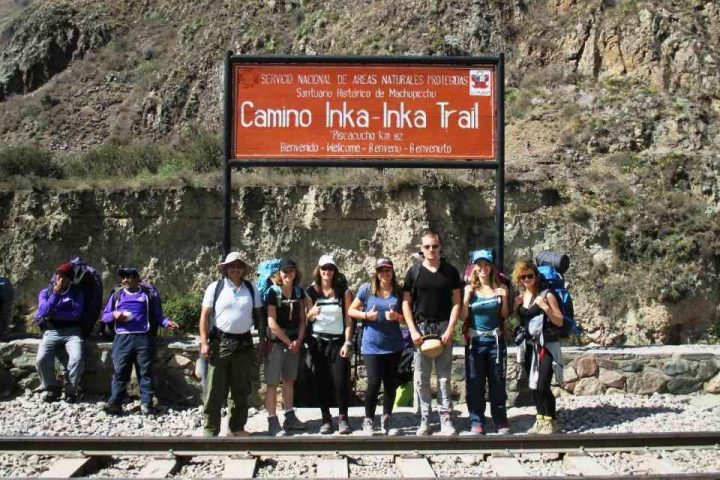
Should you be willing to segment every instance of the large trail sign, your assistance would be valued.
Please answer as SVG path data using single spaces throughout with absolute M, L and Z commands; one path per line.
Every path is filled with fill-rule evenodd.
M 501 269 L 503 261 L 504 223 L 504 59 L 502 55 L 481 57 L 404 57 L 234 56 L 228 51 L 225 60 L 225 207 L 223 246 L 226 254 L 230 251 L 231 168 L 246 166 L 293 166 L 448 168 L 479 168 L 496 170 L 496 186 L 497 262 Z
M 233 68 L 233 158 L 342 158 L 495 159 L 494 66 L 411 65 L 301 64 L 288 65 L 236 64 Z

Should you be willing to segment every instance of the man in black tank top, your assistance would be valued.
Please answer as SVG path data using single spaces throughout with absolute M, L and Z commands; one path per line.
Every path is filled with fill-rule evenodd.
M 434 359 L 422 353 L 420 349 L 416 349 L 415 356 L 414 384 L 420 402 L 421 418 L 417 435 L 430 435 L 428 419 L 431 409 L 430 379 L 433 364 L 435 364 L 439 386 L 438 411 L 440 415 L 441 434 L 452 435 L 456 433 L 452 421 L 451 377 L 452 361 L 452 342 L 453 332 L 461 311 L 461 282 L 458 269 L 441 259 L 440 252 L 441 242 L 438 234 L 429 230 L 422 235 L 422 246 L 424 257 L 422 264 L 413 266 L 406 275 L 403 290 L 403 313 L 416 348 L 423 344 L 423 335 L 434 334 L 439 335 L 444 346 L 442 353 Z

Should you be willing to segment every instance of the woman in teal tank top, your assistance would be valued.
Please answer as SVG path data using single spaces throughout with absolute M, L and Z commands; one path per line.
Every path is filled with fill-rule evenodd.
M 501 434 L 509 433 L 506 406 L 507 395 L 505 378 L 507 351 L 503 333 L 503 323 L 509 314 L 507 286 L 501 284 L 493 263 L 494 255 L 490 249 L 473 251 L 472 260 L 474 265 L 468 284 L 465 288 L 462 311 L 463 329 L 467 343 L 465 355 L 466 377 L 466 395 L 472 433 L 481 434 L 486 433 L 485 420 L 485 401 L 486 383 L 489 384 L 491 414 L 496 431 Z

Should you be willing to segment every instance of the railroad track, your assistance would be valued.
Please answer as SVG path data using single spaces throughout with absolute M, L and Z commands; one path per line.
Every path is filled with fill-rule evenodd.
M 314 469 L 306 476 L 318 478 L 347 478 L 357 463 L 372 457 L 385 458 L 402 478 L 463 477 L 443 474 L 443 458 L 471 459 L 477 476 L 493 476 L 503 478 L 557 478 L 578 477 L 622 479 L 627 478 L 638 479 L 638 472 L 643 478 L 682 479 L 720 479 L 720 470 L 697 472 L 693 465 L 678 464 L 668 457 L 668 452 L 688 452 L 716 459 L 714 465 L 720 465 L 720 432 L 676 432 L 672 433 L 607 434 L 562 434 L 542 436 L 520 435 L 402 437 L 317 436 L 233 438 L 169 437 L 0 437 L 0 452 L 53 457 L 42 477 L 65 478 L 96 474 L 118 457 L 143 457 L 144 467 L 135 473 L 137 478 L 167 478 L 177 473 L 191 461 L 202 462 L 204 458 L 221 457 L 224 464 L 222 478 L 255 478 L 264 465 L 284 458 L 293 461 L 312 459 Z M 615 471 L 604 458 L 613 455 L 626 455 L 640 466 L 631 475 Z M 532 462 L 552 462 L 548 475 L 540 475 Z

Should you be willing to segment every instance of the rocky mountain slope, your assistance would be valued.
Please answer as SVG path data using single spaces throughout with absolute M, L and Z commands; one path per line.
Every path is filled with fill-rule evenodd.
M 103 145 L 157 144 L 174 148 L 190 130 L 220 131 L 221 63 L 224 50 L 251 54 L 465 55 L 504 51 L 507 57 L 507 269 L 515 258 L 543 249 L 564 249 L 573 255 L 572 280 L 580 317 L 589 335 L 585 340 L 603 343 L 673 343 L 706 339 L 720 319 L 720 225 L 720 144 L 717 119 L 720 112 L 720 7 L 717 2 L 656 0 L 374 1 L 349 2 L 334 0 L 201 1 L 131 0 L 92 2 L 85 0 L 12 1 L 0 2 L 0 145 L 31 144 L 51 152 L 58 164 Z M 406 263 L 419 229 L 429 224 L 448 232 L 448 255 L 461 264 L 466 250 L 492 241 L 492 176 L 461 173 L 392 174 L 392 182 L 378 173 L 309 175 L 285 171 L 270 175 L 240 174 L 234 237 L 253 260 L 290 249 L 308 269 L 317 253 L 336 249 L 357 284 L 373 255 L 386 252 Z M 213 175 L 199 183 L 184 176 L 174 186 L 139 189 L 111 179 L 111 190 L 32 184 L 34 191 L 11 187 L 0 195 L 0 272 L 17 277 L 22 300 L 29 304 L 55 260 L 78 250 L 109 271 L 122 262 L 135 261 L 154 272 L 172 295 L 203 284 L 216 258 L 220 225 L 220 198 Z M 332 212 L 332 223 L 323 224 L 324 212 Z

